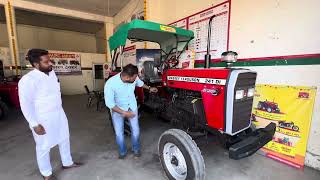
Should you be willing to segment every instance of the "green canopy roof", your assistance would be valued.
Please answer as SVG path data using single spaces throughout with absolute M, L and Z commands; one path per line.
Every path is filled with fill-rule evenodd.
M 169 26 L 153 22 L 141 20 L 138 19 L 122 25 L 114 34 L 114 35 L 109 38 L 110 51 L 112 51 L 120 46 L 124 46 L 127 39 L 133 40 L 144 41 L 148 41 L 155 42 L 160 44 L 160 46 L 165 43 L 168 44 L 168 40 L 173 43 L 180 42 L 187 42 L 194 38 L 194 33 L 191 31 L 171 26 Z

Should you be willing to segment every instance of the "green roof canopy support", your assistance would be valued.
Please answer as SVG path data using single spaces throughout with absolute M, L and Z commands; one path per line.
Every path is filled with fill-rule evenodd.
M 155 42 L 159 44 L 162 50 L 168 53 L 168 47 L 162 47 L 165 46 L 176 46 L 177 42 L 185 42 L 187 43 L 195 37 L 192 31 L 187 30 L 180 28 L 165 25 L 153 22 L 141 20 L 138 19 L 122 25 L 109 39 L 110 52 L 121 46 L 125 46 L 127 39 L 135 41 L 146 41 Z

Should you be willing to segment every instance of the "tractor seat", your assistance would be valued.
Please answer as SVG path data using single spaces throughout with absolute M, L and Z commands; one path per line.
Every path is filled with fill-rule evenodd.
M 162 81 L 162 77 L 158 74 L 157 70 L 154 65 L 154 62 L 152 61 L 145 61 L 143 64 L 144 72 L 143 77 L 144 75 L 144 80 L 149 82 L 152 83 L 158 83 Z

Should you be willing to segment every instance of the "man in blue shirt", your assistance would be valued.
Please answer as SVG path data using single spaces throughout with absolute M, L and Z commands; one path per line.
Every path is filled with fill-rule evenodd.
M 110 78 L 106 83 L 104 89 L 105 101 L 106 105 L 112 112 L 112 120 L 116 136 L 116 141 L 119 147 L 119 158 L 124 159 L 127 153 L 126 147 L 124 139 L 124 118 L 127 118 L 129 121 L 131 132 L 132 151 L 133 151 L 135 157 L 140 157 L 141 154 L 139 138 L 140 132 L 138 119 L 138 115 L 137 104 L 134 91 L 136 86 L 145 88 L 154 93 L 158 91 L 156 87 L 150 87 L 144 84 L 145 83 L 138 78 L 138 68 L 131 64 L 124 66 L 122 72 Z

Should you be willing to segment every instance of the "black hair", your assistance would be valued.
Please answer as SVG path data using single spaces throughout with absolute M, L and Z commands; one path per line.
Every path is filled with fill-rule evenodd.
M 129 65 L 124 66 L 122 72 L 123 74 L 131 77 L 138 74 L 138 70 L 137 66 L 131 64 L 127 64 Z
M 28 60 L 33 67 L 34 65 L 34 63 L 39 63 L 40 61 L 40 57 L 46 55 L 48 55 L 48 51 L 43 49 L 30 49 L 27 54 L 26 56 L 26 60 Z

